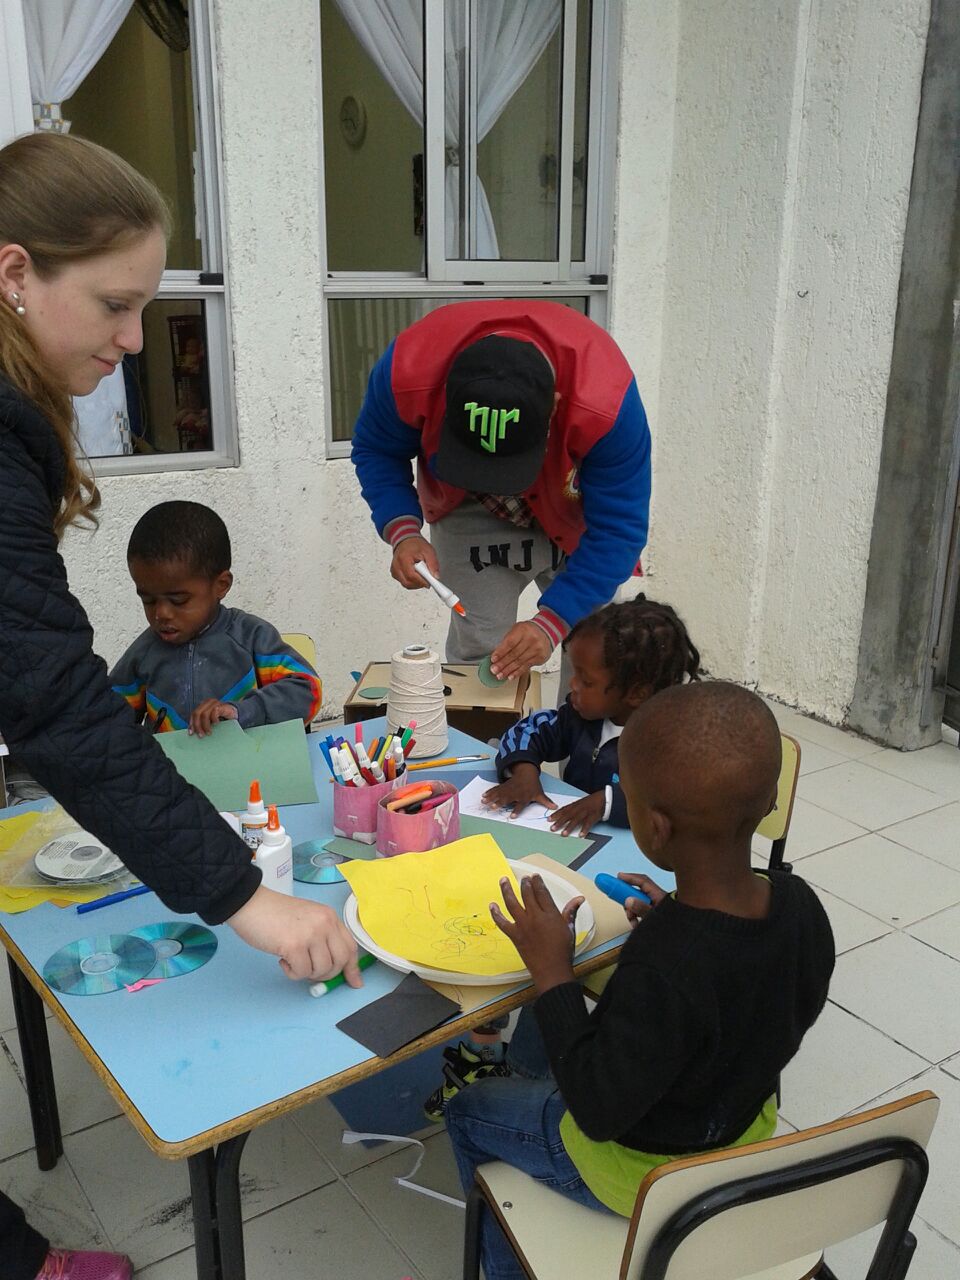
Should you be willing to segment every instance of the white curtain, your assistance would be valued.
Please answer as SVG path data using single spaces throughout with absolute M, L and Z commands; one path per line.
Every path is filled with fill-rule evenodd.
M 62 121 L 61 104 L 73 94 L 107 48 L 133 4 L 133 0 L 23 0 L 23 9 L 31 90 L 36 128 L 64 132 L 69 131 L 69 121 Z
M 478 140 L 486 136 L 539 59 L 561 20 L 561 0 L 480 0 L 478 7 Z M 335 0 L 346 23 L 415 121 L 423 124 L 423 39 L 422 0 Z M 445 177 L 446 197 L 446 256 L 458 257 L 459 173 L 457 168 L 459 75 L 455 53 L 466 45 L 465 4 L 445 4 L 445 127 L 448 161 Z M 480 259 L 497 259 L 499 255 L 495 228 L 486 192 L 478 178 L 477 255 Z

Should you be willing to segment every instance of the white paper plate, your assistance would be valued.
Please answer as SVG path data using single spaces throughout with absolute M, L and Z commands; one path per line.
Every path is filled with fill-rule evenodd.
M 344 906 L 344 921 L 359 945 L 387 965 L 403 973 L 415 973 L 423 979 L 436 982 L 483 986 L 516 984 L 529 978 L 529 972 L 525 968 L 506 973 L 491 975 L 458 972 L 452 969 L 438 969 L 414 963 L 387 951 L 374 942 L 360 922 L 356 896 L 351 892 Z M 561 910 L 580 891 L 561 875 L 521 861 L 508 860 L 508 864 L 519 882 L 525 875 L 540 874 L 554 901 Z M 585 900 L 578 910 L 576 922 L 578 932 L 584 934 L 576 949 L 576 955 L 589 948 L 595 928 L 595 918 L 589 902 Z

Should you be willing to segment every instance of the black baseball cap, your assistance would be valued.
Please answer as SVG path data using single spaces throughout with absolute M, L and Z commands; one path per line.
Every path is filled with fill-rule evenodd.
M 554 406 L 555 377 L 550 363 L 534 343 L 493 334 L 468 345 L 455 357 L 446 381 L 446 411 L 433 470 L 440 479 L 459 488 L 498 495 L 517 495 L 528 489 L 539 475 L 546 449 L 549 426 Z

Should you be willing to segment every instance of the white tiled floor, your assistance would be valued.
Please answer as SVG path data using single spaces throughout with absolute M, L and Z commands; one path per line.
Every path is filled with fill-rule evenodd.
M 914 1227 L 919 1243 L 909 1280 L 948 1280 L 960 1273 L 960 1009 L 960 750 L 946 744 L 904 756 L 775 706 L 782 727 L 802 742 L 802 773 L 787 856 L 821 894 L 835 931 L 839 959 L 827 1009 L 783 1077 L 782 1127 L 806 1127 L 922 1087 L 939 1094 L 943 1106 L 930 1150 L 931 1176 Z M 344 1124 L 327 1101 L 254 1132 L 244 1154 L 241 1172 L 249 1280 L 281 1275 L 292 1280 L 452 1280 L 459 1275 L 462 1211 L 396 1185 L 414 1161 L 409 1149 L 345 1147 L 338 1141 Z M 56 1025 L 51 1035 L 65 1137 L 65 1157 L 53 1173 L 39 1174 L 34 1159 L 15 1032 L 6 983 L 0 979 L 0 1187 L 24 1203 L 32 1220 L 59 1242 L 111 1245 L 130 1251 L 144 1280 L 192 1280 L 195 1275 L 186 1169 L 153 1158 Z M 459 1195 L 446 1137 L 440 1132 L 429 1138 L 417 1181 L 447 1194 Z M 861 1280 L 875 1236 L 850 1241 L 829 1254 L 840 1280 Z

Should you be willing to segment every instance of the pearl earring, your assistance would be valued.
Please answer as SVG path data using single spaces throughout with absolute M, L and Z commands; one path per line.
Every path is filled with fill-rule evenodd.
M 16 292 L 12 292 L 10 296 L 14 306 L 15 314 L 22 316 L 26 314 L 26 309 L 21 301 L 20 294 Z

